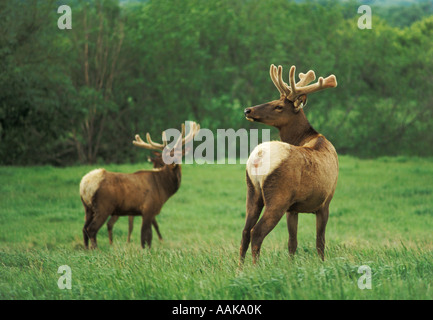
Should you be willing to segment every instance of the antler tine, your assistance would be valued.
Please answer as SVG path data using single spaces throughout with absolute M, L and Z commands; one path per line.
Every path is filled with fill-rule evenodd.
M 185 135 L 185 126 L 186 125 L 182 124 L 182 133 L 175 145 L 175 148 L 178 147 L 185 145 L 187 143 L 193 139 L 193 138 L 197 133 L 200 129 L 200 126 L 195 122 L 191 122 L 190 129 L 188 135 Z M 181 144 L 180 146 L 178 145 Z
M 166 141 L 163 141 L 163 144 L 156 143 L 151 140 L 150 135 L 148 132 L 146 135 L 146 139 L 149 144 L 156 148 L 160 149 L 160 150 L 164 149 L 167 143 Z M 164 133 L 163 134 L 164 136 Z
M 285 96 L 286 94 L 285 90 L 280 86 L 278 79 L 277 67 L 273 64 L 272 64 L 270 68 L 270 75 L 271 79 L 275 86 L 278 90 L 279 91 L 281 96 Z M 281 67 L 280 65 L 279 68 Z
M 184 145 L 186 137 L 186 131 L 184 123 L 182 123 L 181 128 L 181 137 L 183 137 L 182 140 L 182 145 Z
M 152 150 L 161 150 L 166 146 L 161 147 L 159 147 L 163 145 L 158 146 L 158 144 L 153 145 L 148 143 L 144 142 L 138 134 L 135 136 L 135 140 L 133 142 L 134 145 L 140 147 Z M 148 132 L 147 135 L 149 135 Z M 149 143 L 149 138 L 148 141 Z
M 279 66 L 278 69 L 278 80 L 280 87 L 284 92 L 285 97 L 286 96 L 290 96 L 291 92 L 293 91 L 292 88 L 287 85 L 288 84 L 284 82 L 282 78 L 282 66 Z
M 270 69 L 270 77 L 273 83 L 280 93 L 281 95 L 282 93 L 279 87 L 275 77 L 274 72 L 275 67 L 274 64 L 271 64 Z
M 192 140 L 195 135 L 197 134 L 200 129 L 200 125 L 193 121 L 190 127 L 190 131 L 188 135 L 182 140 L 183 145 L 187 143 Z
M 175 149 L 183 145 L 184 143 L 185 137 L 184 139 L 185 133 L 185 126 L 182 122 L 181 129 L 181 134 L 176 142 L 174 146 Z
M 336 87 L 337 83 L 335 75 L 331 75 L 326 78 L 320 77 L 319 76 L 318 82 L 315 83 L 310 85 L 299 88 L 297 92 L 297 96 L 301 95 L 302 94 L 307 94 L 319 91 L 328 88 Z
M 297 91 L 295 79 L 295 74 L 296 68 L 295 66 L 291 66 L 289 74 L 290 90 L 290 94 L 286 97 L 290 100 L 295 97 L 296 97 L 297 93 Z
M 298 87 L 302 87 L 309 84 L 310 83 L 316 79 L 316 78 L 315 74 L 313 70 L 309 70 L 306 74 L 302 73 L 299 74 L 300 81 L 296 83 L 297 88 Z
M 164 130 L 162 133 L 162 139 L 164 147 L 166 146 L 168 142 L 166 137 L 166 133 Z

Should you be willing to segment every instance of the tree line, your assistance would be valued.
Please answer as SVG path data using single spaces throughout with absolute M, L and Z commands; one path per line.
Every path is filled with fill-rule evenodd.
M 59 2 L 52 0 L 0 1 L 0 163 L 6 165 L 102 163 L 142 162 L 146 155 L 132 146 L 131 141 L 136 133 L 150 132 L 155 137 L 168 128 L 178 128 L 186 120 L 192 120 L 213 131 L 219 128 L 266 128 L 262 125 L 245 121 L 243 108 L 279 98 L 269 76 L 269 64 L 281 64 L 287 75 L 290 65 L 296 65 L 298 72 L 315 71 L 317 76 L 337 75 L 338 88 L 311 95 L 305 110 L 312 125 L 331 140 L 339 153 L 363 157 L 406 155 L 433 156 L 433 15 L 422 16 L 417 20 L 398 24 L 396 10 L 392 11 L 392 20 L 388 19 L 382 7 L 380 16 L 373 11 L 372 29 L 359 30 L 358 2 L 313 1 L 261 0 L 175 0 L 132 2 L 104 1 L 65 1 L 72 8 L 72 30 L 60 30 L 57 26 Z

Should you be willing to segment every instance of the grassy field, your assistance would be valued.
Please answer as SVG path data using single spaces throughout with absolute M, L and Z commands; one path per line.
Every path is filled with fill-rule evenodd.
M 82 232 L 84 213 L 79 196 L 78 188 L 81 177 L 95 167 L 85 166 L 65 168 L 43 167 L 0 167 L 0 299 L 433 299 L 433 159 L 403 158 L 385 158 L 374 160 L 361 160 L 349 157 L 340 157 L 340 176 L 328 223 L 326 261 L 320 261 L 315 251 L 315 219 L 313 215 L 304 214 L 299 217 L 298 250 L 294 259 L 289 259 L 287 249 L 288 234 L 285 217 L 264 241 L 259 265 L 253 267 L 249 250 L 243 270 L 238 268 L 238 252 L 245 216 L 245 165 L 183 165 L 182 185 L 177 194 L 168 201 L 157 219 L 165 241 L 159 242 L 154 231 L 152 250 L 142 250 L 139 241 L 140 219 L 136 218 L 131 244 L 126 244 L 127 218 L 120 218 L 114 229 L 114 244 L 110 247 L 105 224 L 98 234 L 99 249 L 85 252 L 82 242 Z M 61 265 L 69 265 L 72 272 L 72 289 L 60 290 L 57 283 L 60 276 L 57 272 Z M 372 273 L 372 288 L 363 290 L 358 287 L 358 268 L 363 265 L 370 266 Z M 133 172 L 143 167 L 139 165 L 108 165 L 106 169 L 122 172 Z

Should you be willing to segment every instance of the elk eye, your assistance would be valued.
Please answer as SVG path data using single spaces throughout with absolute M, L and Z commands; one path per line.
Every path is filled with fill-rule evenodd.
M 281 110 L 284 108 L 281 106 L 277 105 L 276 107 L 275 105 L 275 110 Z

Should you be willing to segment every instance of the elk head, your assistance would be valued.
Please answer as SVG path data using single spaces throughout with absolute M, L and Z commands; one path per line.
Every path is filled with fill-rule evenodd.
M 146 134 L 147 143 L 142 140 L 138 134 L 135 137 L 133 144 L 136 146 L 151 150 L 153 150 L 155 157 L 151 160 L 156 168 L 161 167 L 168 166 L 171 168 L 176 168 L 181 161 L 182 156 L 185 155 L 185 149 L 182 147 L 189 142 L 190 142 L 200 129 L 200 125 L 192 121 L 188 135 L 185 135 L 185 126 L 186 125 L 182 124 L 182 129 L 181 134 L 175 144 L 173 148 L 168 148 L 167 144 L 168 144 L 166 137 L 165 130 L 162 134 L 162 138 L 163 142 L 162 144 L 154 142 L 151 138 L 149 133 Z M 176 160 L 169 164 L 167 164 L 163 161 L 170 155 L 170 157 Z
M 156 151 L 152 151 L 153 156 L 152 157 L 150 156 L 147 157 L 148 161 L 153 163 L 153 167 L 156 168 L 160 168 L 166 165 L 165 164 L 163 161 L 161 152 Z
M 302 108 L 307 104 L 307 94 L 337 86 L 336 76 L 331 75 L 326 78 L 320 77 L 316 83 L 307 85 L 315 80 L 315 73 L 311 70 L 305 74 L 301 73 L 299 75 L 300 81 L 295 82 L 295 66 L 290 67 L 289 80 L 290 86 L 282 80 L 282 67 L 278 65 L 278 69 L 273 63 L 270 68 L 270 77 L 276 87 L 280 93 L 280 99 L 272 101 L 259 105 L 245 109 L 244 112 L 247 120 L 260 122 L 266 124 L 279 128 L 296 123 L 297 119 L 301 118 L 305 118 Z

